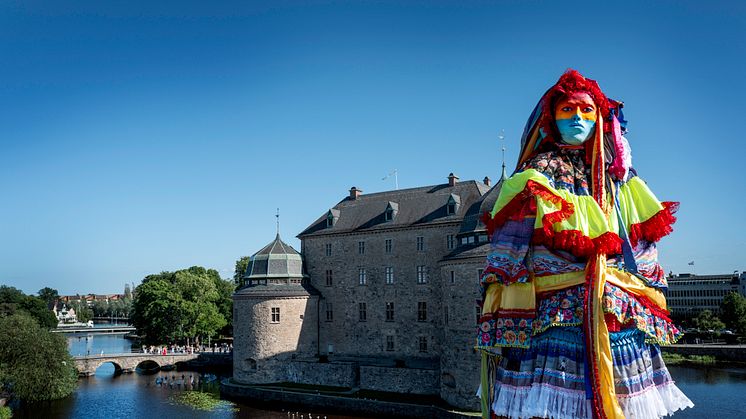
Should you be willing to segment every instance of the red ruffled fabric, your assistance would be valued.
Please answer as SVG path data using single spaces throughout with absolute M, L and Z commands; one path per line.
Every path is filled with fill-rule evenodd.
M 672 224 L 676 222 L 676 218 L 674 215 L 678 210 L 679 206 L 679 202 L 662 202 L 664 208 L 649 219 L 643 222 L 631 225 L 629 229 L 629 236 L 631 245 L 635 247 L 641 238 L 649 242 L 656 242 L 673 231 Z
M 483 214 L 482 221 L 487 226 L 488 234 L 491 240 L 494 231 L 499 228 L 509 219 L 521 219 L 529 215 L 535 215 L 535 200 L 531 199 L 536 196 L 560 206 L 559 210 L 546 214 L 542 218 L 542 227 L 535 229 L 532 238 L 532 243 L 543 245 L 549 248 L 566 251 L 578 257 L 589 257 L 595 254 L 620 254 L 622 241 L 617 234 L 609 232 L 592 239 L 578 230 L 566 230 L 557 232 L 552 229 L 553 224 L 567 219 L 574 213 L 574 205 L 551 192 L 546 186 L 532 180 L 528 180 L 523 191 L 518 194 L 493 217 L 487 212 Z

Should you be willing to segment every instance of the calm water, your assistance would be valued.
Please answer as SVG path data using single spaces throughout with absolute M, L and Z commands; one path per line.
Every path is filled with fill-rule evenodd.
M 155 378 L 174 375 L 179 379 L 183 373 L 188 378 L 191 373 L 196 377 L 197 373 L 186 371 L 160 372 L 154 375 L 145 375 L 137 373 L 114 376 L 114 366 L 106 363 L 92 377 L 80 379 L 77 391 L 69 398 L 26 408 L 15 412 L 18 418 L 143 418 L 224 418 L 301 419 L 289 417 L 288 412 L 267 411 L 243 404 L 224 401 L 223 405 L 210 412 L 197 411 L 174 400 L 186 390 L 155 386 Z M 715 417 L 719 419 L 746 418 L 746 369 L 670 367 L 670 371 L 680 388 L 695 404 L 695 408 L 676 413 L 674 418 L 708 418 Z M 98 335 L 73 334 L 67 335 L 71 354 L 98 353 L 113 353 L 130 352 L 131 343 L 121 335 Z M 204 386 L 201 391 L 218 394 L 217 381 Z M 339 419 L 344 417 L 322 414 L 313 414 L 313 418 Z M 303 419 L 309 419 L 306 412 Z

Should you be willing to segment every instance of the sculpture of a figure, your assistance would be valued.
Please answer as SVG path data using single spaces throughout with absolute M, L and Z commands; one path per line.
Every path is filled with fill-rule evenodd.
M 631 153 L 626 139 L 622 103 L 607 98 L 595 82 L 570 69 L 543 96 L 530 117 L 523 134 L 516 173 L 504 181 L 493 210 L 484 216 L 492 245 L 482 279 L 482 314 L 478 326 L 477 345 L 482 354 L 481 396 L 483 417 L 542 418 L 658 418 L 694 404 L 676 387 L 662 359 L 659 346 L 673 343 L 682 335 L 669 318 L 663 291 L 667 285 L 664 271 L 657 262 L 656 242 L 671 232 L 678 203 L 659 201 L 631 167 Z

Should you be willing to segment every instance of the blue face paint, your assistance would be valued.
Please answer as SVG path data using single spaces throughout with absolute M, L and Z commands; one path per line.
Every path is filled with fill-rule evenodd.
M 557 119 L 556 122 L 557 127 L 564 143 L 572 145 L 579 145 L 585 142 L 590 136 L 595 126 L 596 122 L 591 120 L 587 120 L 577 116 L 569 119 Z

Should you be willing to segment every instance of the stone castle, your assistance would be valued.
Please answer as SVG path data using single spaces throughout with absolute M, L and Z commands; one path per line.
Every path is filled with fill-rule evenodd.
M 327 211 L 297 236 L 301 241 L 301 253 L 283 242 L 280 236 L 251 257 L 245 276 L 246 285 L 234 294 L 234 380 L 248 384 L 288 382 L 404 393 L 437 395 L 456 408 L 478 410 L 479 357 L 474 348 L 479 292 L 478 282 L 489 247 L 486 228 L 480 220 L 481 214 L 491 210 L 499 192 L 500 183 L 491 187 L 489 177 L 481 181 L 462 181 L 451 173 L 446 184 L 368 194 L 354 187 L 346 198 Z

